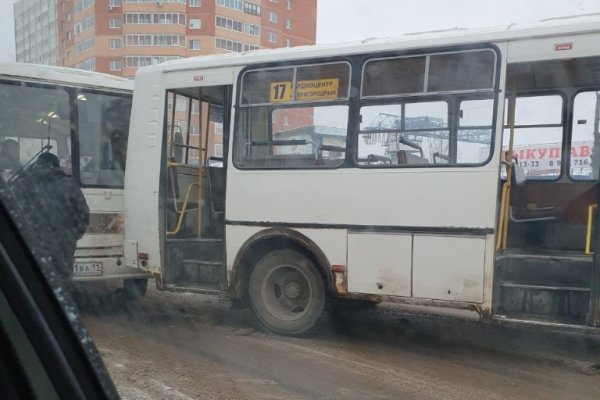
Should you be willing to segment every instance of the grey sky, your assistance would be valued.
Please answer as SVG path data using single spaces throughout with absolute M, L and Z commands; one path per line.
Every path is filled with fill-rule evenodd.
M 508 24 L 512 22 L 523 23 L 530 23 L 546 18 L 586 13 L 600 13 L 600 0 L 318 0 L 317 42 L 326 43 L 361 39 L 372 37 L 393 36 L 408 32 L 414 32 L 457 27 L 476 27 Z M 0 62 L 14 61 L 14 34 L 13 3 L 17 0 L 0 0 Z
M 387 37 L 409 32 L 418 32 L 459 27 L 475 27 L 505 25 L 512 23 L 534 23 L 542 19 L 586 13 L 600 13 L 600 0 L 318 0 L 318 20 L 317 39 L 318 43 L 324 43 L 363 39 L 373 37 Z

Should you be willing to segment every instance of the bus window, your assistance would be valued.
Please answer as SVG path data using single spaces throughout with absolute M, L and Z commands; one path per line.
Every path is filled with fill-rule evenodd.
M 430 63 L 428 72 L 427 91 L 430 92 L 489 89 L 493 88 L 495 60 L 495 54 L 491 51 L 477 51 L 443 54 L 430 56 Z
M 541 96 L 517 97 L 515 109 L 515 126 L 513 144 L 513 153 L 519 164 L 525 170 L 526 179 L 552 179 L 558 177 L 561 172 L 563 131 L 562 117 L 563 101 L 562 97 L 558 95 L 544 95 Z M 503 142 L 503 151 L 507 151 L 510 129 L 508 118 L 508 111 L 509 99 L 506 100 Z
M 571 143 L 569 158 L 569 172 L 571 177 L 576 180 L 595 180 L 599 179 L 599 168 L 592 168 L 592 164 L 596 165 L 600 164 L 600 142 L 598 139 L 600 124 L 600 91 L 587 91 L 576 94 L 574 101 Z
M 2 176 L 6 179 L 32 161 L 43 151 L 49 151 L 57 155 L 63 168 L 68 169 L 70 165 L 70 125 L 69 96 L 67 91 L 61 88 L 37 85 L 22 86 L 7 82 L 0 84 L 0 119 L 2 123 L 0 135 L 2 154 L 0 158 Z
M 131 103 L 131 99 L 117 94 L 110 94 L 95 92 L 81 91 L 77 96 L 77 103 L 79 138 L 79 152 L 80 159 L 79 163 L 81 183 L 87 186 L 98 186 L 123 187 L 127 143 Z
M 350 67 L 347 63 L 330 63 L 281 69 L 271 69 L 247 72 L 242 79 L 241 111 L 236 130 L 234 160 L 236 166 L 242 168 L 306 168 L 339 167 L 344 163 L 346 147 Z
M 479 164 L 486 162 L 490 157 L 492 139 L 493 107 L 493 94 L 496 57 L 494 51 L 483 49 L 409 57 L 396 57 L 368 60 L 364 65 L 361 98 L 361 123 L 359 135 L 357 161 L 359 165 L 375 167 L 382 166 L 437 166 Z
M 444 101 L 434 101 L 430 102 L 389 104 L 378 106 L 366 106 L 361 109 L 361 116 L 362 120 L 358 148 L 359 154 L 358 159 L 359 165 L 379 165 L 383 164 L 400 165 L 434 164 L 439 163 L 447 164 L 449 151 L 448 104 Z
M 416 57 L 379 60 L 374 60 L 367 63 L 364 68 L 362 97 L 421 93 L 425 91 L 424 83 L 425 75 L 426 57 Z
M 492 134 L 493 110 L 494 103 L 493 99 L 483 99 L 479 100 L 466 100 L 461 102 L 459 116 L 457 140 L 457 163 L 482 163 L 486 161 L 490 155 L 491 138 Z

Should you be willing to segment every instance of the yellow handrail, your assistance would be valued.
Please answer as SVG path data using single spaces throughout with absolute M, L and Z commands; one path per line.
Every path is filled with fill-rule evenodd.
M 585 254 L 590 256 L 591 252 L 591 240 L 592 236 L 593 216 L 594 210 L 597 209 L 597 204 L 593 204 L 588 206 L 588 210 L 587 229 L 586 237 Z
M 176 227 L 174 231 L 167 231 L 167 235 L 174 235 L 178 233 L 179 233 L 185 215 L 187 211 L 187 207 L 189 202 L 189 198 L 191 193 L 191 189 L 195 186 L 198 185 L 198 182 L 191 182 L 188 186 L 184 200 L 184 203 L 183 203 L 181 212 L 179 214 L 178 221 Z M 174 200 L 177 201 L 177 199 Z M 200 212 L 200 210 L 197 211 Z
M 508 186 L 508 183 L 504 183 L 502 186 L 501 200 L 500 207 L 499 221 L 498 226 L 496 240 L 496 250 L 499 250 L 503 248 L 504 228 L 506 207 L 507 205 L 506 199 Z
M 508 151 L 506 153 L 506 158 L 504 161 L 506 167 L 507 177 L 502 189 L 501 204 L 498 226 L 497 235 L 496 250 L 505 250 L 507 245 L 508 227 L 508 222 L 512 181 L 513 165 L 513 148 L 515 124 L 516 92 L 516 89 L 513 85 L 512 94 L 509 101 L 508 116 L 510 127 Z

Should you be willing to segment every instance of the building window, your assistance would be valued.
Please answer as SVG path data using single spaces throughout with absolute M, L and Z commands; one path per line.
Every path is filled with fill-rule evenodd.
M 127 46 L 151 46 L 152 44 L 152 35 L 126 35 L 125 37 L 125 41 Z
M 247 23 L 244 23 L 244 33 L 255 36 L 260 36 L 260 27 L 256 25 Z
M 93 37 L 76 44 L 75 47 L 75 53 L 78 55 L 85 52 L 90 50 L 94 47 L 95 43 L 95 39 Z
M 224 17 L 218 16 L 216 16 L 216 26 L 235 31 L 242 32 L 243 30 L 243 22 Z
M 247 44 L 217 37 L 215 40 L 215 46 L 216 48 L 228 51 L 237 52 L 248 51 L 252 50 L 259 49 L 259 47 L 254 45 Z
M 192 29 L 200 29 L 201 27 L 201 19 L 189 19 L 189 28 Z
M 200 50 L 201 46 L 200 40 L 199 40 L 193 39 L 195 40 L 189 40 L 189 49 L 194 50 Z
M 277 23 L 278 21 L 278 17 L 277 13 L 273 12 L 269 12 L 268 19 L 270 22 Z
M 250 14 L 259 16 L 262 8 L 258 5 L 248 2 L 244 2 L 244 12 Z
M 291 30 L 292 28 L 292 21 L 290 19 L 286 19 L 285 25 L 286 29 Z
M 260 35 L 260 27 L 256 25 L 220 16 L 216 16 L 216 26 L 226 29 L 235 31 L 242 32 L 249 35 L 258 36 Z
M 95 58 L 91 58 L 75 65 L 74 67 L 78 69 L 88 70 L 91 71 L 95 71 L 96 67 L 96 60 Z
M 285 41 L 285 47 L 291 47 L 291 40 L 288 38 L 286 38 Z
M 87 9 L 91 7 L 95 4 L 95 0 L 76 0 L 74 4 L 74 14 L 78 14 Z M 70 21 L 71 15 L 69 12 L 67 15 L 69 21 Z
M 287 8 L 288 10 L 292 10 L 292 2 L 291 0 L 287 0 Z
M 192 7 L 201 7 L 201 0 L 189 0 L 189 6 Z
M 167 61 L 176 60 L 182 58 L 178 56 L 125 56 L 125 68 L 136 68 L 146 66 L 159 64 Z
M 122 67 L 122 65 L 121 61 L 110 61 L 110 71 L 121 71 Z
M 122 27 L 121 19 L 111 18 L 109 21 L 109 28 L 113 29 L 120 28 Z
M 121 39 L 110 39 L 109 44 L 111 50 L 119 49 L 122 47 L 122 43 Z
M 185 25 L 185 14 L 181 13 L 154 13 L 148 12 L 142 13 L 134 12 L 125 13 L 125 17 L 124 19 L 126 24 L 174 24 Z
M 277 43 L 277 34 L 273 32 L 268 32 L 268 41 L 271 43 Z
M 223 7 L 230 8 L 235 10 L 242 11 L 244 6 L 244 1 L 240 0 L 216 0 L 216 4 Z
M 137 35 L 125 35 L 126 46 L 185 46 L 185 37 L 182 35 L 157 35 L 143 34 Z

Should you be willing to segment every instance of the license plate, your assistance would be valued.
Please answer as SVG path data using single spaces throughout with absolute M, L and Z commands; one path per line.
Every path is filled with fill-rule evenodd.
M 103 274 L 103 264 L 100 262 L 90 262 L 88 263 L 75 263 L 73 269 L 73 276 L 95 276 Z

